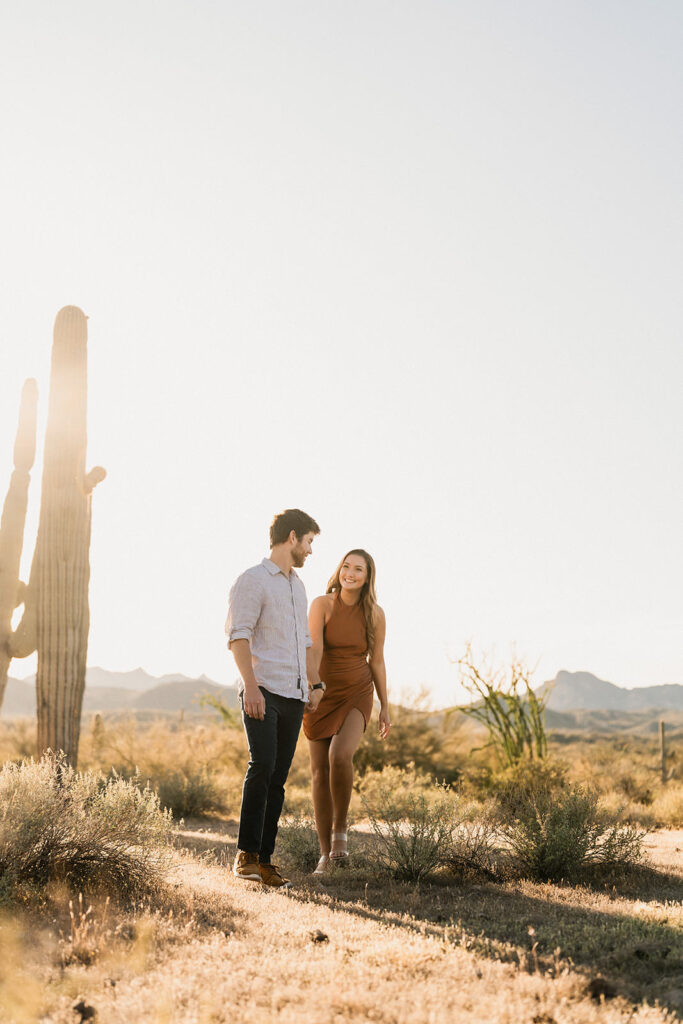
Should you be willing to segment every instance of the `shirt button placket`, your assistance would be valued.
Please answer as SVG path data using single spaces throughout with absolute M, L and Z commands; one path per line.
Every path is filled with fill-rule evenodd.
M 295 632 L 296 654 L 298 673 L 298 677 L 296 691 L 299 696 L 299 689 L 303 696 L 303 688 L 301 666 L 300 659 L 299 638 L 296 603 L 294 593 L 293 581 L 290 573 L 288 581 L 289 582 Z

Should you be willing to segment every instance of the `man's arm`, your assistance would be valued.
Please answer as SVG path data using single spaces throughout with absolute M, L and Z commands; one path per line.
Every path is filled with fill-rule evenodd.
M 253 670 L 250 646 L 248 639 L 235 639 L 230 644 L 230 648 L 234 657 L 237 667 L 244 684 L 243 701 L 245 713 L 250 717 L 263 720 L 265 716 L 265 699 L 260 689 Z
M 252 635 L 261 613 L 262 601 L 262 589 L 251 573 L 247 573 L 239 577 L 232 589 L 229 598 L 229 607 L 225 630 L 228 637 L 228 645 L 231 650 L 244 685 L 243 699 L 244 711 L 249 717 L 263 719 L 265 715 L 265 700 L 254 675 L 250 644 Z

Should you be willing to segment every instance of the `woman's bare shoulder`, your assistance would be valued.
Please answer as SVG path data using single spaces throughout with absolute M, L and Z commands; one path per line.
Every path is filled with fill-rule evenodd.
M 385 613 L 382 607 L 375 603 L 374 610 L 374 617 L 377 622 L 385 622 L 386 618 Z
M 315 609 L 321 612 L 326 612 L 332 609 L 334 602 L 334 594 L 325 594 L 314 598 L 311 604 L 311 610 Z

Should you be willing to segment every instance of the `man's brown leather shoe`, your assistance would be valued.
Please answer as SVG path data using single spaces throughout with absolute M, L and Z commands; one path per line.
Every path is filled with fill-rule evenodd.
M 285 889 L 291 887 L 291 882 L 287 879 L 283 878 L 277 866 L 272 864 L 259 864 L 260 877 L 263 884 L 269 887 L 280 889 Z
M 258 856 L 257 854 L 238 850 L 233 867 L 233 873 L 236 877 L 244 880 L 261 881 L 261 874 L 259 869 Z

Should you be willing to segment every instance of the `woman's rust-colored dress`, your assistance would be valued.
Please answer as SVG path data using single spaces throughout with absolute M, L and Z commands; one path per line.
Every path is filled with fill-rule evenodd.
M 323 639 L 324 643 L 323 655 L 320 667 L 320 677 L 326 684 L 326 690 L 316 710 L 304 714 L 303 725 L 305 736 L 313 741 L 332 737 L 338 733 L 350 711 L 356 707 L 363 716 L 366 728 L 371 716 L 374 696 L 372 672 L 367 660 L 368 648 L 365 618 L 361 604 L 345 605 L 337 591 L 331 616 L 324 629 Z

